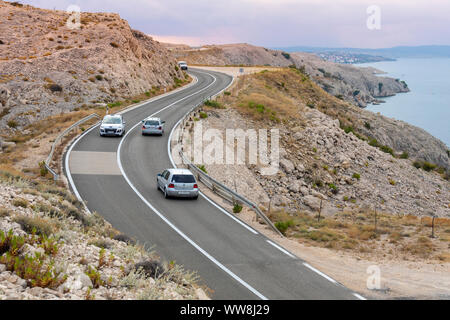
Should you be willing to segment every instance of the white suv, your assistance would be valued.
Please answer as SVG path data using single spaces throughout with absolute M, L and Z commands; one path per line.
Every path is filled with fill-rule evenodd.
M 186 197 L 196 199 L 198 198 L 198 193 L 199 193 L 197 181 L 191 171 L 187 169 L 167 169 L 157 176 L 157 188 L 163 191 L 165 198 L 174 197 Z
M 103 119 L 101 124 L 100 127 L 100 136 L 105 136 L 109 135 L 114 136 L 123 136 L 125 133 L 125 123 L 122 116 L 120 115 L 106 115 Z

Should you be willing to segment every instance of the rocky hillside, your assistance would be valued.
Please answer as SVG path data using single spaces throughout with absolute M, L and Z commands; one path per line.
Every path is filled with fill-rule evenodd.
M 325 61 L 313 54 L 305 53 L 292 53 L 291 56 L 297 67 L 302 68 L 310 75 L 312 79 L 326 91 L 331 94 L 361 107 L 365 107 L 369 103 L 377 103 L 381 102 L 380 98 L 392 96 L 396 94 L 409 91 L 407 84 L 399 79 L 379 76 L 382 71 L 371 68 L 356 67 L 351 65 L 341 64 Z
M 0 128 L 4 130 L 22 126 L 36 120 L 78 108 L 86 108 L 97 103 L 108 103 L 154 90 L 158 87 L 171 87 L 185 78 L 185 74 L 178 70 L 175 59 L 168 50 L 146 35 L 131 28 L 119 15 L 110 13 L 81 13 L 81 28 L 71 30 L 66 24 L 69 19 L 69 14 L 65 12 L 40 9 L 29 6 L 0 1 Z
M 131 238 L 117 231 L 97 214 L 90 215 L 85 212 L 82 204 L 66 189 L 36 179 L 32 181 L 19 175 L 5 171 L 0 171 L 0 300 L 31 300 L 76 299 L 102 300 L 155 299 L 207 299 L 205 293 L 196 285 L 197 277 L 194 273 L 185 271 L 182 267 L 173 263 L 162 262 L 155 253 L 148 252 Z
M 199 49 L 186 49 L 181 47 L 172 50 L 180 60 L 186 60 L 189 64 L 226 66 L 227 65 L 258 66 L 279 66 L 284 67 L 293 65 L 304 70 L 318 84 L 326 91 L 331 94 L 361 107 L 365 107 L 368 103 L 377 102 L 378 98 L 391 96 L 401 92 L 409 92 L 407 84 L 398 79 L 377 76 L 376 70 L 369 68 L 362 68 L 325 61 L 313 54 L 303 53 L 291 53 L 254 46 L 247 44 L 231 44 L 227 45 L 215 45 L 205 46 Z
M 408 141 L 407 134 L 418 138 L 424 133 L 410 125 L 389 123 L 378 117 L 329 95 L 295 69 L 281 71 L 267 72 L 247 76 L 230 95 L 224 96 L 221 102 L 226 109 L 205 107 L 206 114 L 201 121 L 204 128 L 215 128 L 221 130 L 238 127 L 243 129 L 276 127 L 280 129 L 281 145 L 279 173 L 272 176 L 261 175 L 261 167 L 250 165 L 245 168 L 230 166 L 219 166 L 205 165 L 207 171 L 232 188 L 236 182 L 236 189 L 267 209 L 270 201 L 271 209 L 284 209 L 290 213 L 300 210 L 318 212 L 322 200 L 322 214 L 332 214 L 342 211 L 366 211 L 376 209 L 385 213 L 408 214 L 419 216 L 435 214 L 442 217 L 450 217 L 450 186 L 444 175 L 436 171 L 415 167 L 414 161 L 368 139 L 358 132 L 357 126 L 360 121 L 370 122 L 370 129 L 365 128 L 371 136 L 394 130 L 398 139 Z M 428 148 L 422 152 L 431 154 L 439 144 L 432 136 L 426 135 Z M 350 119 L 355 127 L 349 124 Z

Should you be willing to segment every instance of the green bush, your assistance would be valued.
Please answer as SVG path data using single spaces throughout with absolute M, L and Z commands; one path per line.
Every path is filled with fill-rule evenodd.
M 243 207 L 240 205 L 236 203 L 235 205 L 234 203 L 233 212 L 234 213 L 240 213 L 242 211 Z
M 404 151 L 400 156 L 401 159 L 408 159 L 409 158 L 409 154 L 408 153 Z
M 337 194 L 339 190 L 338 189 L 333 183 L 330 183 L 329 185 L 329 189 L 330 188 L 332 193 L 335 194 Z
M 282 233 L 285 234 L 289 227 L 293 227 L 295 225 L 292 219 L 287 221 L 280 221 L 275 223 L 275 227 Z
M 359 180 L 361 176 L 360 175 L 359 173 L 355 173 L 351 176 L 354 178 L 358 180 Z
M 101 281 L 101 276 L 99 272 L 94 268 L 90 266 L 88 266 L 88 270 L 85 273 L 90 279 L 93 285 L 93 288 L 98 288 L 104 284 L 102 280 Z
M 422 165 L 422 167 L 425 171 L 429 172 L 433 170 L 437 167 L 435 164 L 425 161 L 424 161 Z
M 45 161 L 40 161 L 42 162 L 39 162 L 40 171 L 40 175 L 43 177 L 44 177 L 48 174 L 48 170 L 45 164 Z
M 207 173 L 207 171 L 204 165 L 200 165 L 197 167 L 205 173 Z
M 386 153 L 388 153 L 392 155 L 393 156 L 394 156 L 394 152 L 392 148 L 391 148 L 387 146 L 383 145 L 379 147 L 380 150 Z
M 281 53 L 284 58 L 289 60 L 290 58 L 290 54 L 285 52 L 283 52 Z
M 208 117 L 207 113 L 206 112 L 202 112 L 202 110 L 199 114 L 200 118 L 204 119 Z
M 15 256 L 8 252 L 0 258 L 0 262 L 6 265 L 7 270 L 13 272 L 21 278 L 26 280 L 31 287 L 38 287 L 55 289 L 65 282 L 67 278 L 67 275 L 61 276 L 62 271 L 56 271 L 52 263 L 48 264 L 44 264 L 44 258 L 38 254 L 34 257 L 27 256 L 23 257 Z
M 221 104 L 218 102 L 214 100 L 206 100 L 204 103 L 205 106 L 207 106 L 215 108 L 223 108 L 222 104 Z

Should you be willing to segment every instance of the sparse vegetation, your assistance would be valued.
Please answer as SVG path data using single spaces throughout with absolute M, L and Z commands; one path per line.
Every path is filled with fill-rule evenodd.
M 374 221 L 374 212 L 359 213 L 355 212 L 340 212 L 330 217 L 323 217 L 319 222 L 314 215 L 301 212 L 288 214 L 282 210 L 269 213 L 269 217 L 280 231 L 288 237 L 298 239 L 302 242 L 337 250 L 351 250 L 372 255 L 376 252 L 381 255 L 401 255 L 406 259 L 411 256 L 426 259 L 433 258 L 437 260 L 448 259 L 442 254 L 450 240 L 450 219 L 440 217 L 435 223 L 441 240 L 429 238 L 431 231 L 431 217 L 421 218 L 409 215 L 396 216 L 377 212 L 378 227 L 375 229 Z M 388 254 L 384 240 L 387 236 L 389 240 L 390 253 Z M 437 254 L 438 246 L 441 254 Z
M 235 203 L 233 207 L 233 213 L 240 213 L 242 210 L 243 209 L 242 205 L 241 205 L 237 203 Z
M 200 165 L 197 167 L 205 173 L 207 173 L 207 171 L 204 165 Z

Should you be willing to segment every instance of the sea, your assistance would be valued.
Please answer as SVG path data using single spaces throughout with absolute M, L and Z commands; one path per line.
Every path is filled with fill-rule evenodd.
M 380 98 L 386 102 L 379 105 L 368 105 L 366 109 L 377 113 L 378 112 L 388 117 L 402 120 L 425 130 L 442 141 L 450 148 L 450 58 L 400 58 L 395 61 L 386 61 L 371 63 L 357 64 L 354 66 L 364 67 L 371 66 L 387 73 L 379 76 L 386 76 L 396 78 L 406 81 L 411 91 L 407 93 L 400 93 L 392 97 Z

